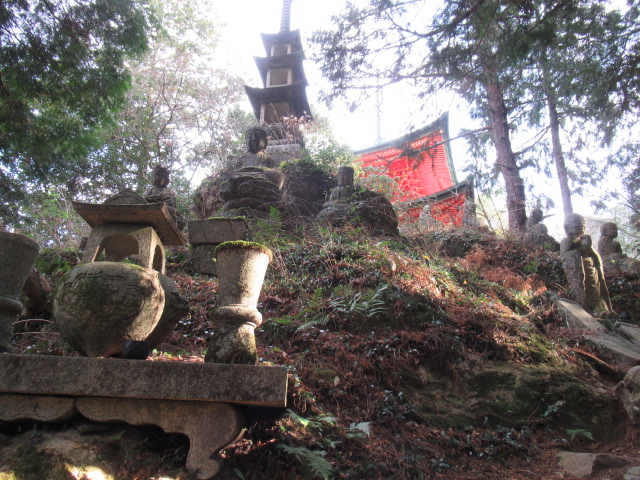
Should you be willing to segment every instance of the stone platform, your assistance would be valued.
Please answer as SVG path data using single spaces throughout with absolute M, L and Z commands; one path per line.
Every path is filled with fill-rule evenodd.
M 220 461 L 216 454 L 239 437 L 245 422 L 237 405 L 285 408 L 287 393 L 287 369 L 282 367 L 149 361 L 135 360 L 0 354 L 0 420 L 10 421 L 28 419 L 49 422 L 66 420 L 79 414 L 91 420 L 103 422 L 120 421 L 136 425 L 158 425 L 167 433 L 183 433 L 189 438 L 190 448 L 187 460 L 187 470 L 198 479 L 204 480 L 213 477 L 220 470 Z
M 581 306 L 570 300 L 559 297 L 555 302 L 559 310 L 566 320 L 569 327 L 584 331 L 584 338 L 590 340 L 599 348 L 606 351 L 615 361 L 617 365 L 627 369 L 640 364 L 640 328 L 637 326 L 618 322 L 617 332 L 608 331 L 606 327 L 595 318 L 585 311 Z

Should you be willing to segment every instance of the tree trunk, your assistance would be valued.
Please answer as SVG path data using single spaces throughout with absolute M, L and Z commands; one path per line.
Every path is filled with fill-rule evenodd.
M 509 230 L 519 235 L 524 233 L 526 220 L 525 205 L 525 190 L 510 142 L 508 120 L 508 114 L 501 88 L 498 79 L 494 57 L 488 54 L 482 56 L 482 66 L 485 79 L 484 84 L 487 97 L 489 119 L 496 151 L 496 163 L 503 178 L 506 190 Z
M 555 92 L 547 85 L 546 87 L 548 112 L 549 116 L 549 122 L 552 144 L 552 153 L 556 168 L 562 198 L 564 213 L 565 216 L 573 213 L 571 194 L 569 187 L 568 178 L 559 132 L 559 124 Z

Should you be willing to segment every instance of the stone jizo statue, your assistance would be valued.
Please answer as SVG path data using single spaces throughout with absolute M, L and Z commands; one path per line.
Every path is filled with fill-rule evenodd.
M 609 316 L 613 314 L 609 293 L 606 285 L 600 257 L 593 247 L 591 237 L 585 234 L 585 219 L 579 214 L 570 214 L 565 217 L 564 227 L 567 237 L 563 239 L 560 245 L 560 253 L 564 271 L 569 283 L 569 297 L 580 305 L 588 312 L 600 316 Z
M 546 250 L 552 251 L 556 252 L 560 250 L 560 245 L 555 239 L 548 234 L 548 229 L 542 222 L 544 218 L 545 218 L 541 209 L 535 207 L 531 212 L 526 224 L 526 232 L 523 240 L 527 243 L 541 246 Z
M 150 203 L 165 203 L 172 218 L 180 230 L 184 229 L 186 225 L 184 218 L 176 209 L 176 196 L 172 189 L 168 187 L 170 180 L 170 172 L 168 168 L 158 165 L 153 168 L 153 184 L 145 190 L 143 197 Z
M 635 276 L 640 276 L 640 261 L 629 257 L 622 252 L 622 248 L 620 244 L 616 239 L 618 235 L 618 228 L 615 222 L 606 222 L 601 225 L 600 232 L 600 238 L 598 244 L 598 251 L 602 259 L 604 272 L 606 274 L 622 273 Z

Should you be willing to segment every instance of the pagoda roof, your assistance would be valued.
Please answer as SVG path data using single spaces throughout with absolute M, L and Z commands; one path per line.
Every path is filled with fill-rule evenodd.
M 306 94 L 306 82 L 297 82 L 290 85 L 265 88 L 254 88 L 245 85 L 245 89 L 253 108 L 255 117 L 260 119 L 260 113 L 261 105 L 265 103 L 276 102 L 292 102 L 295 112 L 292 112 L 298 117 L 302 116 L 305 112 L 310 115 L 311 113 Z
M 273 34 L 261 33 L 262 40 L 265 50 L 267 56 L 271 56 L 271 45 L 278 44 L 288 43 L 292 44 L 292 52 L 303 51 L 300 32 L 297 28 L 297 30 L 283 31 Z
M 302 63 L 305 58 L 304 52 L 299 51 L 292 54 L 268 57 L 254 57 L 254 60 L 261 76 L 262 80 L 262 84 L 266 87 L 267 71 L 270 68 L 291 68 L 299 82 L 308 85 L 305 72 Z

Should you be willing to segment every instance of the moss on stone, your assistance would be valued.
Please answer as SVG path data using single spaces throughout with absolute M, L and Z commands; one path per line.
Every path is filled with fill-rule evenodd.
M 230 249 L 240 249 L 257 250 L 268 255 L 270 262 L 273 258 L 273 255 L 270 249 L 263 245 L 258 243 L 239 240 L 235 241 L 225 242 L 217 246 L 215 250 L 216 257 L 220 251 Z

